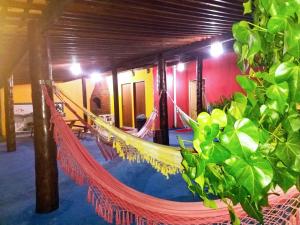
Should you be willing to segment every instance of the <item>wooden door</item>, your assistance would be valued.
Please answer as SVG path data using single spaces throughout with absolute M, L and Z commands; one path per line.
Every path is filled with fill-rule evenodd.
M 127 84 L 123 84 L 121 85 L 122 93 L 122 112 L 123 126 L 132 127 L 132 97 L 131 84 L 129 83 Z
M 193 80 L 189 81 L 189 116 L 194 119 L 198 118 L 197 117 L 197 81 Z
M 134 117 L 136 120 L 137 115 L 144 114 L 144 115 L 146 114 L 145 107 L 146 102 L 145 99 L 145 84 L 143 80 L 142 82 L 138 82 L 134 83 L 134 88 L 133 86 L 134 94 L 134 113 L 135 117 Z

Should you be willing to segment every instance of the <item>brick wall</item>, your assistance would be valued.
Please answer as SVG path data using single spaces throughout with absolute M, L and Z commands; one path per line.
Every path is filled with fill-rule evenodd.
M 96 84 L 91 96 L 90 102 L 91 110 L 94 114 L 98 115 L 105 114 L 110 114 L 110 95 L 107 83 L 104 81 L 105 82 L 100 82 Z

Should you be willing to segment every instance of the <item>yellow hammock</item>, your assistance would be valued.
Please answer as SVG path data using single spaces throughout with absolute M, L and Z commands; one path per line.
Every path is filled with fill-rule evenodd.
M 113 145 L 117 152 L 120 157 L 127 160 L 140 162 L 141 161 L 145 161 L 152 165 L 157 171 L 161 173 L 167 177 L 172 174 L 176 174 L 183 169 L 181 165 L 182 157 L 179 148 L 172 147 L 154 143 L 150 142 L 144 140 L 127 133 L 107 123 L 103 120 L 85 108 L 80 106 L 61 90 L 57 86 L 53 86 L 55 94 L 64 96 L 66 98 L 73 104 L 82 111 L 94 122 L 98 129 L 105 130 L 106 133 L 112 137 Z

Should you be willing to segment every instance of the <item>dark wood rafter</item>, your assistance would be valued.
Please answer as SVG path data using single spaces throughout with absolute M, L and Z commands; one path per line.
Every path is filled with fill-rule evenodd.
M 15 129 L 14 110 L 13 90 L 13 76 L 10 76 L 10 77 L 6 79 L 6 83 L 4 89 L 5 101 L 4 99 L 5 107 L 5 120 L 6 136 L 6 140 L 7 152 L 11 152 L 16 150 L 16 136 Z
M 44 94 L 42 90 L 41 82 L 46 81 L 51 81 L 52 79 L 48 59 L 49 54 L 46 35 L 41 32 L 39 24 L 35 21 L 30 21 L 28 27 L 29 51 L 29 55 L 30 63 L 29 61 L 33 108 L 34 130 L 35 162 L 36 186 L 36 212 L 43 213 L 51 212 L 59 207 L 58 184 L 58 173 L 56 157 L 56 145 L 53 138 L 53 131 L 50 127 L 50 111 L 46 104 Z M 48 87 L 49 94 L 52 98 L 52 89 Z

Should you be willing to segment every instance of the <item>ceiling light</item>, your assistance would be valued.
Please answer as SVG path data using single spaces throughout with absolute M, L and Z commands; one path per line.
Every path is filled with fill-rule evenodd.
M 97 83 L 102 81 L 102 75 L 98 72 L 94 72 L 90 74 L 91 81 L 94 83 Z
M 77 76 L 81 74 L 82 74 L 82 70 L 80 64 L 81 63 L 72 63 L 71 67 L 70 65 L 70 70 L 73 75 Z
M 177 71 L 181 72 L 184 71 L 185 67 L 185 64 L 180 62 L 180 63 L 177 64 Z
M 224 50 L 223 49 L 222 43 L 220 42 L 216 42 L 212 44 L 210 50 L 210 52 L 211 56 L 216 58 L 217 57 L 218 57 L 223 54 Z

